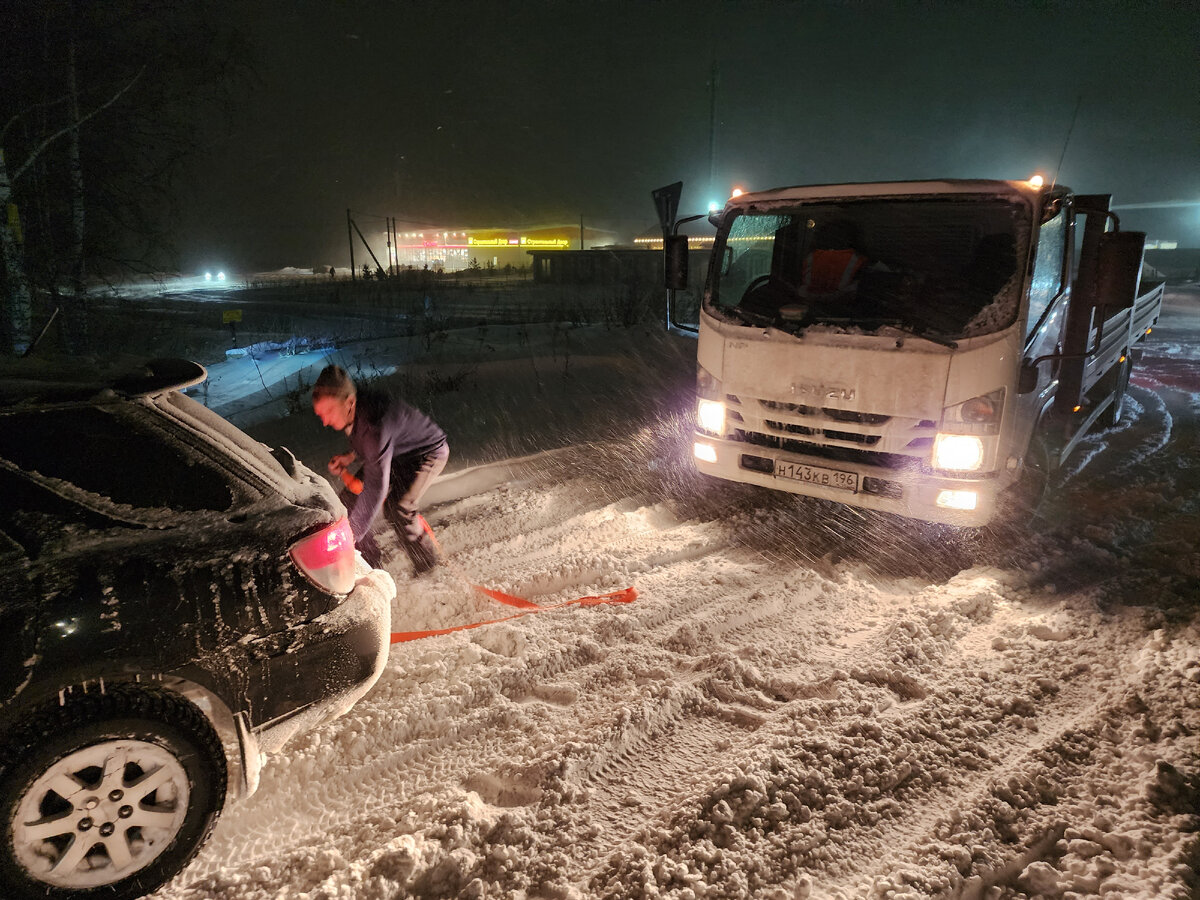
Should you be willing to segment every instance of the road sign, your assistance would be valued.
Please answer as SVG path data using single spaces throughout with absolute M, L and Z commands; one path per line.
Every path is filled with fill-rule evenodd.
M 665 235 L 671 232 L 674 226 L 682 189 L 682 180 L 670 185 L 654 190 L 652 194 L 658 215 L 660 225 Z

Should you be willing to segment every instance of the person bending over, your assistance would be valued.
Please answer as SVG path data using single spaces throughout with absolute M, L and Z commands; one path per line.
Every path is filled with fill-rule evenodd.
M 359 391 L 349 374 L 342 368 L 331 364 L 320 373 L 312 391 L 313 410 L 323 425 L 348 434 L 351 451 L 333 456 L 328 463 L 329 472 L 340 477 L 357 461 L 361 462 L 362 489 L 349 512 L 349 523 L 357 548 L 371 567 L 381 567 L 381 553 L 371 524 L 381 510 L 420 575 L 437 565 L 437 546 L 418 511 L 421 497 L 446 464 L 449 454 L 446 434 L 430 417 L 387 391 L 368 386 Z

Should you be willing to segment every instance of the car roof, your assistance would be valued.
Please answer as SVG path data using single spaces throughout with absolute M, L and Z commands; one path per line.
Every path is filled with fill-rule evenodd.
M 23 371 L 19 368 L 6 372 L 0 379 L 0 409 L 18 409 L 90 401 L 110 391 L 114 399 L 150 396 L 191 387 L 207 379 L 207 371 L 203 365 L 183 358 L 155 358 L 137 366 L 103 373 L 94 367 L 89 369 L 71 365 L 48 369 L 44 367 Z

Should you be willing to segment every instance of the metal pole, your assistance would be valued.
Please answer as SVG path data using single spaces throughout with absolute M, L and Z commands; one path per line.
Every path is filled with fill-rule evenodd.
M 377 269 L 382 270 L 382 267 L 377 258 L 371 249 L 369 244 L 358 228 L 357 224 L 352 222 L 353 229 L 359 236 L 372 259 L 375 262 Z
M 352 227 L 351 210 L 347 208 L 346 213 L 348 238 L 350 253 L 350 269 L 352 282 L 356 280 L 353 244 L 353 234 Z
M 710 197 L 716 197 L 715 186 L 716 131 L 716 115 L 719 74 L 717 62 L 714 55 L 711 66 L 710 83 L 710 136 L 709 147 L 710 167 L 709 190 Z
M 581 251 L 585 249 L 584 238 L 584 225 L 583 218 L 581 215 L 580 220 L 580 249 Z

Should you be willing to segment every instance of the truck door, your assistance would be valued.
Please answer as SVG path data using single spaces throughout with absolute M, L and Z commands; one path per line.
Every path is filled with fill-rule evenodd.
M 1063 203 L 1046 209 L 1046 220 L 1039 227 L 1029 288 L 1029 304 L 1025 329 L 1024 360 L 1029 361 L 1061 352 L 1061 343 L 1070 293 L 1069 264 L 1070 213 Z M 1021 396 L 1019 400 L 1020 413 L 1016 447 L 1023 447 L 1047 402 L 1053 395 L 1057 383 L 1058 361 L 1052 359 L 1041 362 L 1037 368 L 1037 384 L 1034 390 Z

